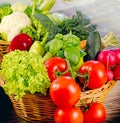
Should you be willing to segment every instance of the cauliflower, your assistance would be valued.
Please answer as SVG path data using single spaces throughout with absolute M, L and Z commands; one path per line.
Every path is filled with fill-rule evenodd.
M 13 37 L 19 34 L 21 29 L 27 26 L 28 24 L 28 27 L 31 23 L 31 19 L 24 13 L 20 12 L 13 12 L 12 14 L 5 16 L 2 20 L 0 24 L 0 33 L 4 33 L 3 32 L 7 34 L 7 40 L 10 41 L 14 38 Z

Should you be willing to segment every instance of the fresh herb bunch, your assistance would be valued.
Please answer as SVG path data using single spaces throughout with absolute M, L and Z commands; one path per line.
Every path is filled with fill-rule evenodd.
M 81 39 L 79 40 L 84 40 L 88 38 L 89 32 L 97 30 L 96 29 L 97 25 L 91 23 L 90 19 L 86 17 L 86 16 L 81 13 L 83 12 L 77 11 L 76 10 L 76 15 L 73 15 L 72 18 L 68 18 L 63 21 L 59 26 L 61 29 L 61 33 L 63 34 L 67 34 L 71 31 L 73 32 L 71 33 L 79 37 Z

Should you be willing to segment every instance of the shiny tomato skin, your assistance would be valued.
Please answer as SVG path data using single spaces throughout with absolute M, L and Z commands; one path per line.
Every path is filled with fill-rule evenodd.
M 63 72 L 67 70 L 68 68 L 67 64 L 65 60 L 59 57 L 53 57 L 49 59 L 45 62 L 45 65 L 47 69 L 49 78 L 50 78 L 51 82 L 57 78 L 56 74 L 58 74 L 55 72 Z M 65 73 L 66 77 L 67 75 L 70 76 L 70 74 L 69 73 Z
M 104 123 L 104 122 L 106 118 L 106 110 L 103 104 L 95 102 L 93 102 L 89 108 L 88 109 L 88 110 L 83 113 L 84 117 L 84 119 L 83 123 Z
M 83 112 L 81 111 L 82 110 L 74 107 L 72 107 L 67 109 L 63 109 L 58 107 L 55 111 L 54 113 L 54 117 L 55 123 L 83 123 Z
M 19 50 L 23 50 L 21 51 L 25 50 L 29 50 L 30 47 L 33 43 L 32 38 L 28 35 L 24 33 L 19 33 L 21 34 L 16 35 L 12 40 L 9 47 L 9 51 L 13 51 L 18 49 Z
M 91 89 L 94 89 L 102 87 L 107 81 L 107 70 L 106 68 L 101 62 L 93 60 L 89 60 L 91 61 L 87 61 L 80 67 L 79 72 L 79 73 L 84 75 L 87 74 L 87 78 L 88 77 L 86 81 L 86 78 L 82 77 L 79 77 L 79 80 L 83 83 L 85 83 L 87 80 L 87 87 Z
M 81 90 L 79 86 L 74 79 L 68 76 L 61 76 L 59 77 L 52 82 L 50 88 L 50 96 L 54 103 L 58 106 L 64 108 L 72 107 L 73 105 L 77 103 L 77 102 L 80 98 Z

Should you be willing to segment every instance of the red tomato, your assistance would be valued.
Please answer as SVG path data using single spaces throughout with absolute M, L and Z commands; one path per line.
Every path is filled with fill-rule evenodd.
M 107 70 L 106 68 L 101 62 L 93 60 L 91 60 L 86 62 L 80 67 L 79 72 L 80 74 L 85 75 L 87 76 L 85 77 L 79 77 L 80 82 L 84 85 L 85 84 L 86 84 L 85 87 L 87 87 L 91 89 L 95 89 L 100 87 L 104 85 L 106 83 L 107 79 Z
M 72 108 L 65 109 L 57 108 L 54 113 L 54 117 L 55 123 L 83 123 L 83 114 L 81 110 L 81 109 L 76 108 L 74 107 L 70 107 Z
M 22 34 L 17 34 L 19 35 L 15 36 L 11 42 L 10 46 L 9 47 L 9 51 L 13 51 L 17 49 L 20 50 L 29 50 L 29 49 L 33 42 L 31 37 L 28 35 L 24 33 L 20 33 Z
M 51 58 L 45 62 L 45 65 L 47 69 L 49 77 L 51 81 L 55 80 L 57 77 L 58 74 L 59 76 L 60 72 L 63 72 L 67 70 L 68 68 L 67 64 L 65 60 L 59 57 L 53 57 Z M 66 76 L 70 74 L 65 73 Z
M 80 95 L 81 91 L 79 86 L 74 79 L 68 76 L 61 76 L 59 77 L 52 82 L 50 88 L 50 96 L 53 101 L 57 106 L 65 108 L 70 107 L 71 107 L 80 99 Z
M 106 118 L 106 110 L 103 104 L 95 102 L 93 102 L 89 108 L 88 107 L 88 111 L 87 109 L 83 114 L 84 116 L 84 120 L 83 123 L 104 123 L 104 122 Z

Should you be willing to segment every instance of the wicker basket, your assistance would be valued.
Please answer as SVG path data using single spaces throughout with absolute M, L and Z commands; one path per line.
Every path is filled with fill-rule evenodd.
M 2 57 L 8 52 L 8 47 L 9 49 L 10 42 L 6 41 L 0 40 L 0 63 L 2 61 Z
M 34 122 L 51 122 L 53 123 L 54 121 L 54 116 L 53 118 L 54 111 L 56 108 L 56 106 L 52 101 L 49 96 L 50 95 L 44 96 L 43 96 L 40 94 L 34 94 L 26 93 L 21 100 L 17 100 L 16 101 L 15 96 L 10 96 L 11 101 L 13 104 L 14 109 L 17 115 L 21 118 L 27 121 Z M 85 91 L 86 92 L 82 92 L 81 97 L 80 99 L 85 102 L 88 103 L 92 101 L 90 100 L 96 101 L 102 103 L 105 101 L 106 97 L 109 92 L 113 87 L 115 85 L 116 81 L 110 81 L 102 87 L 98 89 Z M 75 106 L 78 107 L 82 105 L 80 101 L 78 101 Z
M 56 106 L 52 101 L 49 96 L 50 95 L 44 96 L 38 93 L 34 94 L 26 93 L 21 100 L 16 100 L 14 95 L 11 95 L 10 97 L 11 101 L 13 104 L 14 109 L 17 115 L 21 118 L 27 121 L 33 122 L 37 122 L 41 123 L 46 122 L 53 123 L 54 121 L 54 116 L 53 118 L 54 111 L 56 108 Z M 93 99 L 94 103 L 96 101 L 102 103 L 105 101 L 106 97 L 109 92 L 114 86 L 116 82 L 117 81 L 110 81 L 102 87 L 98 89 L 93 90 L 89 90 L 81 93 L 81 100 L 85 102 L 85 103 L 89 103 Z M 10 43 L 9 42 L 0 40 L 0 57 L 2 61 L 2 57 L 8 52 L 8 48 Z M 80 101 L 78 101 L 75 106 L 78 107 L 80 107 L 82 105 Z M 0 85 L 4 84 L 4 83 L 0 78 Z

